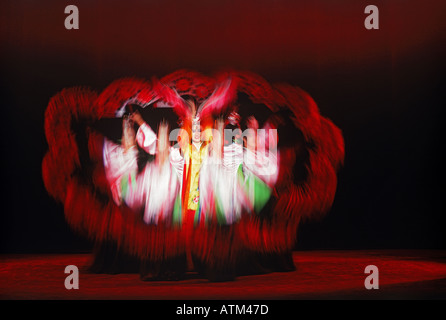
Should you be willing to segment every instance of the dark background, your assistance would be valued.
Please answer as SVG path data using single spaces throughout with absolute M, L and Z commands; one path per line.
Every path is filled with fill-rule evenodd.
M 149 79 L 153 76 L 161 77 L 178 69 L 188 68 L 210 75 L 226 67 L 256 72 L 270 82 L 286 82 L 302 87 L 315 99 L 323 115 L 331 119 L 343 131 L 346 147 L 345 165 L 340 172 L 337 195 L 332 209 L 324 219 L 303 224 L 299 230 L 297 249 L 445 248 L 445 179 L 443 125 L 444 113 L 445 6 L 445 1 L 284 1 L 170 1 L 2 1 L 1 8 L 2 174 L 1 252 L 73 252 L 90 250 L 90 243 L 72 232 L 64 220 L 63 206 L 48 196 L 42 182 L 41 165 L 47 146 L 43 130 L 44 112 L 50 98 L 64 87 L 87 86 L 99 92 L 117 78 L 133 76 Z M 78 5 L 80 15 L 80 30 L 66 30 L 64 8 L 70 4 Z M 371 3 L 379 7 L 380 30 L 366 30 L 364 8 Z

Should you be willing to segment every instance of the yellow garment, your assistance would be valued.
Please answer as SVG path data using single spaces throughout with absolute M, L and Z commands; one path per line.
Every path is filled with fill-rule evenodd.
M 199 179 L 200 171 L 202 163 L 205 158 L 207 154 L 208 147 L 202 145 L 199 151 L 192 143 L 189 148 L 185 158 L 187 159 L 186 166 L 186 172 L 189 172 L 189 167 L 192 161 L 192 166 L 190 169 L 190 182 L 189 195 L 187 201 L 187 209 L 195 211 L 198 207 L 199 197 Z

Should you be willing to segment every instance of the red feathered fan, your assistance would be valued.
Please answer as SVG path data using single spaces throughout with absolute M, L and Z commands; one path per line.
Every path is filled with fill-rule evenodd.
M 333 202 L 337 183 L 337 172 L 344 159 L 344 141 L 340 130 L 329 120 L 321 116 L 313 99 L 300 88 L 284 84 L 271 85 L 261 77 L 253 73 L 231 71 L 208 77 L 193 71 L 179 70 L 160 79 L 145 80 L 132 78 L 121 79 L 112 83 L 100 93 L 84 88 L 74 88 L 64 89 L 51 98 L 45 114 L 45 131 L 49 149 L 43 160 L 42 170 L 45 187 L 51 196 L 63 203 L 66 220 L 71 227 L 97 244 L 114 243 L 114 250 L 145 264 L 163 266 L 176 257 L 185 255 L 188 246 L 196 259 L 194 267 L 207 266 L 221 273 L 226 269 L 249 270 L 242 267 L 247 258 L 278 257 L 289 254 L 295 245 L 297 229 L 300 221 L 305 218 L 322 217 L 330 208 Z M 250 116 L 255 116 L 261 126 L 278 129 L 279 172 L 268 202 L 258 215 L 243 214 L 237 222 L 230 225 L 208 224 L 196 227 L 191 234 L 161 221 L 156 224 L 146 224 L 139 213 L 113 201 L 110 186 L 105 176 L 103 153 L 104 137 L 116 140 L 121 136 L 121 116 L 138 108 L 145 119 L 154 126 L 163 118 L 171 118 L 170 126 L 174 127 L 176 122 L 189 122 L 193 115 L 184 100 L 185 96 L 192 97 L 197 101 L 202 119 L 226 118 L 234 110 L 239 114 L 241 127 Z

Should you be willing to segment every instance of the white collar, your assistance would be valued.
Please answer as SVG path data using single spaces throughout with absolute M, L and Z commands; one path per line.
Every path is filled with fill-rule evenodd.
M 202 143 L 202 142 L 199 143 L 193 142 L 193 145 L 197 148 L 195 149 L 200 150 Z

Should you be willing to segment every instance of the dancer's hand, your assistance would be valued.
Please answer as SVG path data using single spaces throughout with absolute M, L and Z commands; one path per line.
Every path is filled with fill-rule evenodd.
M 247 125 L 248 129 L 247 136 L 247 146 L 248 150 L 254 151 L 256 148 L 256 139 L 257 141 L 256 134 L 259 127 L 259 126 L 258 122 L 254 116 L 250 116 L 247 120 Z
M 259 127 L 259 125 L 257 120 L 254 116 L 250 116 L 247 120 L 247 127 L 251 129 L 257 130 Z
M 135 111 L 135 112 L 131 114 L 129 118 L 139 125 L 140 126 L 145 122 L 140 113 L 138 112 L 140 111 Z
M 218 118 L 215 122 L 215 126 L 218 131 L 222 133 L 223 133 L 224 129 L 224 126 L 225 122 L 222 117 Z
M 224 137 L 223 138 L 224 132 L 224 121 L 222 118 L 218 118 L 215 122 L 215 129 L 214 134 L 212 138 L 212 144 L 213 156 L 216 158 L 221 158 L 222 156 L 223 141 Z
M 159 126 L 158 139 L 158 145 L 159 151 L 163 151 L 167 149 L 169 143 L 168 126 L 167 122 L 163 121 L 162 121 Z
M 169 147 L 169 139 L 168 126 L 167 122 L 163 121 L 160 124 L 158 134 L 158 147 L 157 158 L 159 165 L 163 164 L 168 157 Z
M 136 142 L 135 131 L 134 132 L 133 122 L 126 116 L 123 117 L 122 126 L 122 135 L 121 144 L 124 149 L 125 152 L 134 146 L 135 146 Z

